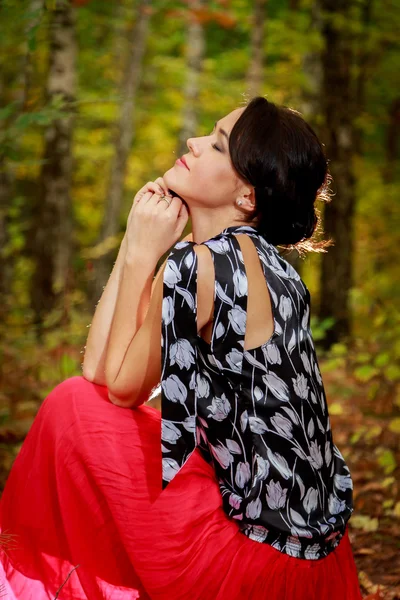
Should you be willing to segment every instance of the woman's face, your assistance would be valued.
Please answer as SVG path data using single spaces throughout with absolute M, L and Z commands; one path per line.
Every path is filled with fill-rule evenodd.
M 239 107 L 218 121 L 212 133 L 205 136 L 187 139 L 187 145 L 190 152 L 184 155 L 183 158 L 187 166 L 178 158 L 175 165 L 164 174 L 163 178 L 167 186 L 187 203 L 189 210 L 193 207 L 221 207 L 225 205 L 232 205 L 238 193 L 238 186 L 240 180 L 230 160 L 228 138 L 232 128 L 244 109 Z

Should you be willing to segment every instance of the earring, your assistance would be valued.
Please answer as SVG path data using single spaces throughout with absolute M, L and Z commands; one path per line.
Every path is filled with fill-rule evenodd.
M 237 205 L 241 206 L 242 205 L 242 201 L 241 200 L 237 200 Z

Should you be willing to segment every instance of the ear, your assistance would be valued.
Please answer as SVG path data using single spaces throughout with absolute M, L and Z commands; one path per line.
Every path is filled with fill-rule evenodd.
M 255 195 L 255 188 L 249 184 L 242 185 L 242 187 L 236 197 L 235 202 L 237 207 L 242 210 L 247 212 L 253 212 L 255 208 L 256 204 Z

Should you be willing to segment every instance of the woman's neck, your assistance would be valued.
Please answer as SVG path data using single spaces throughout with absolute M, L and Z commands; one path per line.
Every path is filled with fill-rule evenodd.
M 246 223 L 243 218 L 242 219 L 236 210 L 230 214 L 224 213 L 223 215 L 219 215 L 212 211 L 208 211 L 209 214 L 199 214 L 195 211 L 191 211 L 190 215 L 192 227 L 193 240 L 196 244 L 200 244 L 216 236 L 228 227 L 244 225 L 253 225 L 250 223 Z

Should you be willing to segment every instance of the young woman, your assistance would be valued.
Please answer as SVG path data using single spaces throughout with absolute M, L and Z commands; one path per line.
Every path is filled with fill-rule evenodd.
M 318 224 L 315 201 L 326 193 L 328 177 L 326 157 L 314 132 L 296 111 L 258 97 L 220 119 L 210 135 L 188 139 L 188 153 L 161 177 L 147 184 L 136 195 L 118 257 L 94 316 L 86 348 L 82 377 L 72 377 L 56 387 L 44 401 L 11 471 L 1 502 L 1 529 L 13 536 L 2 561 L 9 598 L 40 600 L 54 597 L 79 599 L 226 600 L 242 599 L 273 600 L 353 600 L 361 598 L 347 527 L 353 509 L 351 476 L 343 457 L 333 441 L 326 399 L 310 328 L 310 293 L 295 269 L 279 254 L 276 245 L 306 244 Z M 161 412 L 144 404 L 159 382 L 161 386 Z M 172 251 L 153 282 L 157 261 L 172 247 Z M 190 214 L 193 234 L 179 241 Z

